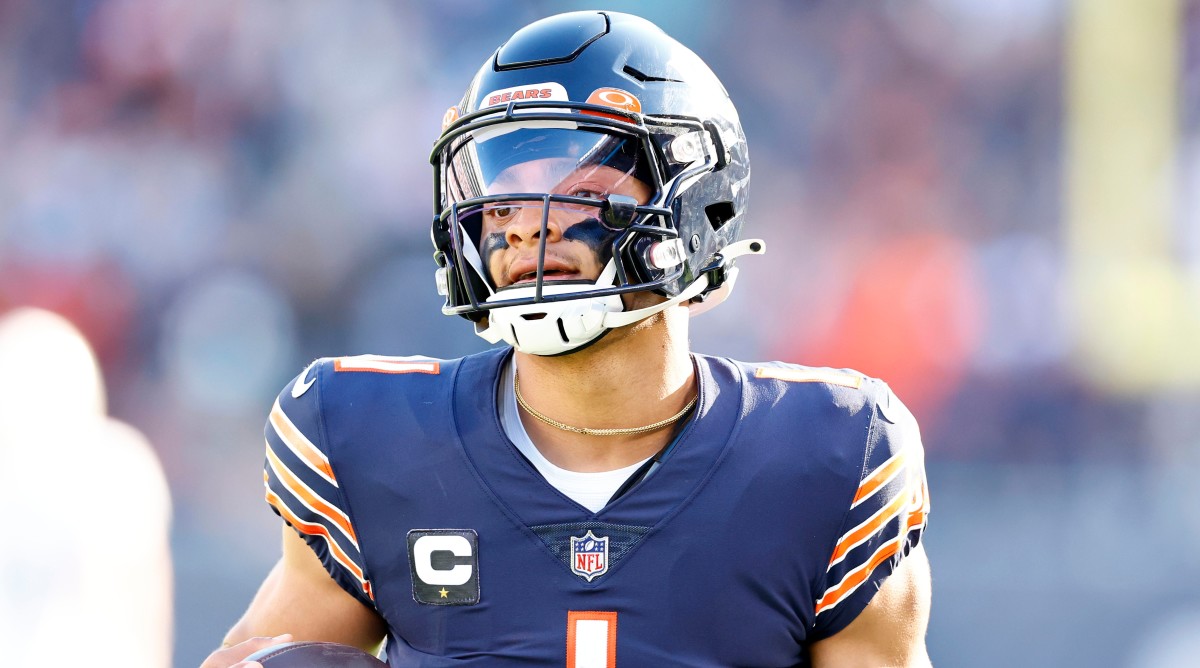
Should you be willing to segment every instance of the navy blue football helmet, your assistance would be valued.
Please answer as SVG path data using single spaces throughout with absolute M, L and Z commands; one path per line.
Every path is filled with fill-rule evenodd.
M 738 241 L 746 210 L 750 170 L 746 141 L 734 106 L 719 80 L 698 56 L 643 18 L 612 12 L 589 11 L 562 14 L 537 21 L 519 30 L 483 64 L 459 104 L 448 110 L 430 160 L 434 167 L 435 214 L 432 228 L 439 292 L 447 298 L 442 312 L 472 319 L 478 334 L 493 343 L 504 340 L 523 352 L 544 355 L 564 354 L 590 344 L 612 328 L 634 323 L 675 304 L 687 303 L 694 312 L 711 307 L 726 297 L 736 277 L 735 257 L 765 251 L 761 239 Z M 520 214 L 526 217 L 541 246 L 517 268 L 493 266 L 492 258 L 507 242 L 496 229 Z M 546 250 L 560 232 L 561 238 L 586 243 L 597 256 L 598 276 L 587 275 Z M 626 311 L 620 295 L 650 290 L 666 299 L 653 307 Z

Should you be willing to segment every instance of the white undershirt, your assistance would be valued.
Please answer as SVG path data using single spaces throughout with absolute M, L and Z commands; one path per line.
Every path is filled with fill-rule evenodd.
M 550 484 L 570 499 L 594 512 L 601 510 L 620 487 L 649 457 L 626 467 L 610 471 L 598 472 L 575 472 L 558 467 L 543 456 L 529 437 L 519 415 L 513 384 L 515 360 L 505 366 L 501 380 L 500 396 L 501 406 L 500 415 L 502 427 L 507 436 Z

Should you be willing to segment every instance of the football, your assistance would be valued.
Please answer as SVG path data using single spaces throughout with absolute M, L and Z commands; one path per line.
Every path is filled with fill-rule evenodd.
M 308 641 L 287 643 L 266 648 L 246 657 L 246 660 L 253 660 L 259 662 L 266 668 L 379 668 L 388 665 L 375 657 L 357 648 L 337 643 Z

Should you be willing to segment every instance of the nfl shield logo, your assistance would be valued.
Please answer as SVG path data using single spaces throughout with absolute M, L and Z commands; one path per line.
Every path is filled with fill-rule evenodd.
M 589 582 L 608 571 L 608 557 L 609 537 L 596 537 L 590 529 L 584 537 L 570 537 L 571 545 L 571 552 L 570 556 L 572 572 L 584 578 Z

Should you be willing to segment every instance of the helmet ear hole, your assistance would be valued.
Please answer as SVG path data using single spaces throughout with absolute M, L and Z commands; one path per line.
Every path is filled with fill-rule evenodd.
M 716 153 L 716 162 L 713 168 L 714 173 L 726 167 L 729 161 L 729 156 L 727 155 L 725 143 L 717 124 L 710 120 L 703 121 L 704 128 L 708 131 L 713 142 Z
M 737 215 L 732 201 L 721 201 L 709 205 L 705 207 L 705 213 L 708 221 L 714 230 L 718 230 Z

